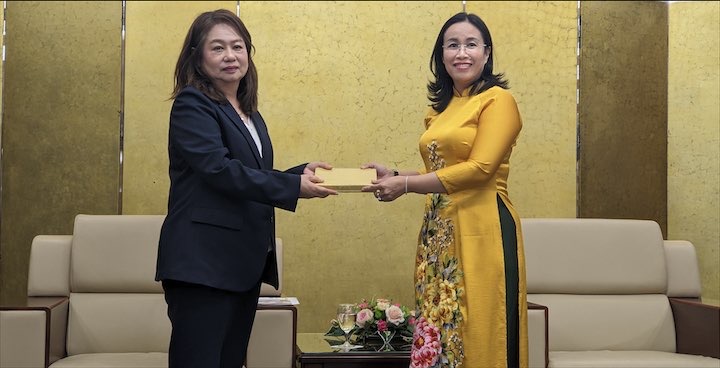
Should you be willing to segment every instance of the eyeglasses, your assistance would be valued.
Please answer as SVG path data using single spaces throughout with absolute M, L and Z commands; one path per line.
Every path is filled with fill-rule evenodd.
M 467 51 L 473 51 L 482 48 L 489 47 L 485 44 L 481 44 L 474 42 L 470 42 L 466 44 L 463 44 L 455 42 L 450 42 L 442 46 L 444 50 L 452 51 L 457 53 L 462 47 Z

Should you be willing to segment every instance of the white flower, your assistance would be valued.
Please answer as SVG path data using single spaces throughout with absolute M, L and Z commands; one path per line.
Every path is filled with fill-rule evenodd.
M 388 307 L 385 311 L 386 316 L 388 322 L 392 323 L 396 326 L 405 321 L 405 318 L 402 309 L 397 306 L 393 305 Z
M 377 299 L 377 302 L 376 307 L 378 310 L 385 311 L 391 304 L 390 305 L 390 300 L 386 299 Z

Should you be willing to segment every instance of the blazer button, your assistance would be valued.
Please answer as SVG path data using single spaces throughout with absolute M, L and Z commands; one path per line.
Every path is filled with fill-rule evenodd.
M 270 222 L 273 223 L 274 221 L 274 216 L 270 216 Z

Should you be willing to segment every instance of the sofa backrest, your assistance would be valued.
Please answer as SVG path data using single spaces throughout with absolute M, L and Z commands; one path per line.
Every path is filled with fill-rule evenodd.
M 130 254 L 130 248 L 134 254 L 143 256 L 139 264 L 131 262 L 135 269 L 140 268 L 140 273 L 129 273 L 116 262 L 109 263 L 114 275 L 106 275 L 104 267 L 109 265 L 106 263 L 99 267 L 91 264 L 84 264 L 81 260 L 98 255 L 91 253 L 93 249 L 102 249 L 90 246 L 89 253 L 77 251 L 74 261 L 80 269 L 76 270 L 72 267 L 70 254 L 74 241 L 74 235 L 37 235 L 32 242 L 29 264 L 28 285 L 28 296 L 70 296 L 71 270 L 78 289 L 106 288 L 98 285 L 101 279 L 95 279 L 92 275 L 99 276 L 105 280 L 118 275 L 123 279 L 130 278 L 132 284 L 150 292 L 162 292 L 160 284 L 155 282 L 148 283 L 148 280 L 154 280 L 154 270 L 157 245 L 137 248 L 146 243 L 135 241 L 130 243 L 131 247 L 120 255 L 126 266 L 128 260 L 134 260 Z M 159 230 L 157 222 L 161 222 L 164 216 L 160 215 L 145 216 L 141 215 L 78 215 L 76 221 L 83 227 L 89 226 L 106 227 L 115 220 L 128 226 L 134 222 L 146 233 L 142 234 L 134 233 L 130 235 L 136 239 L 154 239 L 159 235 L 153 232 Z M 279 285 L 277 289 L 267 284 L 262 284 L 260 296 L 280 296 L 282 292 L 283 252 L 283 241 L 276 237 Z M 81 236 L 80 245 L 84 251 L 94 239 L 111 247 L 115 244 L 99 238 L 99 234 L 86 234 Z M 111 255 L 118 251 L 111 248 L 109 253 L 103 255 Z M 119 286 L 118 281 L 110 280 L 111 285 Z M 133 232 L 133 229 L 126 229 L 126 232 Z M 143 218 L 147 223 L 143 224 Z
M 528 293 L 586 294 L 590 295 L 605 294 L 664 294 L 667 286 L 667 278 L 663 239 L 659 226 L 654 221 L 605 219 L 522 219 L 523 238 L 525 246 Z
M 161 285 L 154 280 L 159 233 L 164 217 L 160 215 L 78 215 L 75 220 L 70 261 L 70 296 L 67 345 L 68 355 L 89 353 L 152 352 L 166 352 L 170 334 L 170 324 L 166 314 L 166 306 Z
M 636 350 L 675 351 L 675 338 L 673 318 L 666 294 L 668 280 L 663 238 L 659 226 L 654 221 L 611 219 L 522 219 L 522 227 L 526 259 L 528 301 L 548 306 L 549 310 L 549 342 L 551 350 Z
M 162 285 L 154 280 L 160 228 L 164 219 L 163 215 L 78 215 L 75 220 L 72 244 L 70 271 L 70 287 L 72 293 L 162 293 Z

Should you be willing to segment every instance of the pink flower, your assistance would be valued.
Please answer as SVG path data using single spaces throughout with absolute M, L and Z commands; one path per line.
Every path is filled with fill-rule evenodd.
M 358 307 L 356 308 L 361 309 L 368 309 L 369 307 L 368 301 L 364 300 L 356 306 Z
M 360 327 L 364 327 L 366 323 L 370 323 L 374 321 L 374 316 L 372 311 L 366 308 L 359 311 L 356 316 L 356 324 Z
M 408 324 L 412 326 L 413 324 L 414 326 L 416 322 L 416 318 L 413 316 L 412 316 L 408 318 Z
M 438 327 L 428 324 L 425 318 L 423 317 L 418 319 L 414 334 L 411 355 L 411 361 L 410 368 L 428 368 L 434 366 L 437 362 L 442 349 L 440 342 L 440 332 Z
M 388 322 L 392 323 L 396 326 L 405 321 L 404 315 L 401 308 L 400 307 L 396 305 L 392 305 L 385 310 L 386 317 Z
M 383 332 L 388 330 L 387 326 L 387 322 L 383 320 L 378 320 L 377 323 L 377 328 L 379 332 Z

